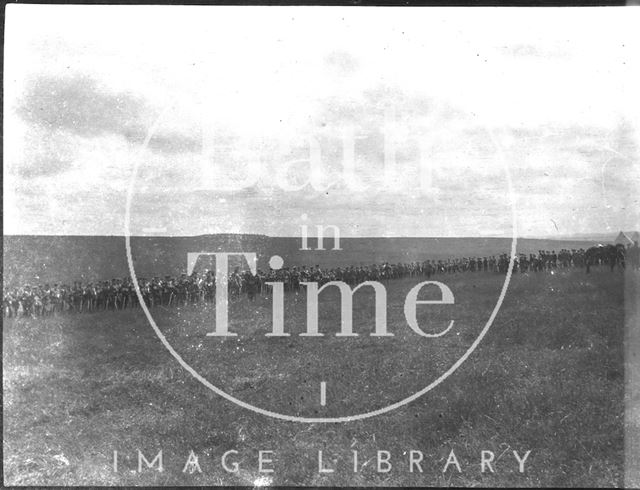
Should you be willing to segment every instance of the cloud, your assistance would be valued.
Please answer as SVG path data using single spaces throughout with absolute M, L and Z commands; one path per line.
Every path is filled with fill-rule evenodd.
M 113 92 L 102 86 L 90 77 L 79 75 L 66 77 L 41 76 L 32 80 L 28 85 L 22 97 L 17 103 L 16 112 L 24 121 L 41 130 L 49 131 L 53 135 L 57 135 L 51 143 L 60 142 L 65 146 L 61 135 L 65 134 L 83 137 L 98 137 L 107 135 L 117 135 L 132 143 L 142 143 L 152 123 L 158 115 L 158 111 L 150 106 L 143 97 L 127 92 Z M 164 153 L 181 153 L 195 151 L 200 146 L 200 139 L 195 137 L 174 132 L 160 132 L 151 139 L 149 146 L 153 151 Z
M 101 87 L 91 78 L 80 76 L 62 78 L 43 76 L 32 80 L 17 108 L 17 112 L 25 121 L 36 124 L 52 131 L 63 130 L 82 136 L 98 136 L 107 133 L 119 134 L 133 141 L 143 139 L 148 121 L 144 121 L 144 116 L 148 109 L 142 99 L 127 93 L 111 93 Z
M 59 130 L 48 132 L 39 127 L 26 132 L 24 136 L 25 143 L 22 154 L 19 158 L 8 161 L 7 165 L 11 172 L 26 179 L 31 179 L 35 177 L 45 177 L 58 174 L 71 168 L 77 155 L 72 139 Z
M 358 69 L 359 64 L 357 59 L 351 54 L 345 51 L 334 51 L 325 56 L 325 62 L 328 67 L 336 71 L 341 75 L 350 75 Z
M 367 90 L 316 98 L 315 110 L 305 114 L 306 122 L 282 149 L 271 134 L 263 140 L 245 136 L 241 127 L 226 127 L 222 118 L 210 133 L 213 156 L 202 149 L 202 128 L 191 127 L 172 114 L 165 117 L 159 130 L 151 139 L 138 175 L 132 220 L 133 230 L 166 226 L 169 234 L 198 234 L 210 231 L 258 232 L 279 235 L 295 234 L 300 215 L 306 213 L 314 223 L 337 224 L 345 234 L 375 235 L 380 234 L 472 235 L 499 229 L 510 231 L 509 210 L 503 171 L 488 133 L 476 119 L 450 101 L 416 94 L 393 85 L 372 83 Z M 96 233 L 121 232 L 124 200 L 135 144 L 142 142 L 157 113 L 145 97 L 108 90 L 89 77 L 39 78 L 28 86 L 16 107 L 26 131 L 18 158 L 9 159 L 9 169 L 20 178 L 7 195 L 7 200 L 16 201 L 12 229 Z M 629 162 L 637 160 L 637 143 L 631 123 L 614 128 L 558 123 L 533 126 L 520 125 L 504 128 L 512 142 L 507 155 L 519 201 L 518 210 L 522 230 L 532 235 L 551 226 L 551 218 L 562 228 L 589 231 L 605 223 L 629 219 L 632 187 Z M 308 188 L 298 192 L 284 192 L 277 188 L 277 169 L 286 162 L 309 159 L 308 133 L 317 139 L 327 181 L 338 181 L 328 192 L 315 192 Z M 246 180 L 252 153 L 261 157 L 263 172 L 256 185 L 239 191 L 204 191 L 200 160 L 215 159 L 222 175 L 236 181 Z M 350 191 L 341 181 L 343 160 L 343 129 L 355 126 L 355 172 L 366 188 L 363 192 Z M 386 189 L 384 126 L 390 111 L 397 138 L 397 190 Z M 418 177 L 423 139 L 433 144 L 428 150 L 434 166 L 435 194 L 420 192 Z M 286 179 L 292 184 L 306 181 L 310 168 L 303 162 L 292 165 Z M 614 156 L 604 169 L 605 179 L 601 179 L 603 162 Z
M 363 91 L 356 97 L 337 95 L 324 98 L 318 101 L 318 112 L 314 119 L 317 125 L 321 127 L 334 127 L 341 128 L 350 124 L 354 124 L 371 129 L 381 129 L 386 115 L 395 115 L 401 123 L 408 124 L 412 118 L 424 118 L 434 116 L 443 117 L 452 110 L 441 102 L 437 103 L 430 97 L 410 94 L 396 86 L 383 84 L 379 84 L 374 87 Z
M 201 139 L 191 136 L 181 134 L 174 132 L 169 133 L 162 133 L 156 134 L 149 140 L 149 148 L 153 151 L 170 154 L 179 153 L 199 152 L 202 148 Z

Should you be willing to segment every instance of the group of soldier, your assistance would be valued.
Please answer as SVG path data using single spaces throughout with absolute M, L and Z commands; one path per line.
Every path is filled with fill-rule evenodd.
M 269 296 L 272 288 L 269 283 L 282 282 L 285 292 L 298 293 L 303 282 L 316 282 L 321 285 L 331 281 L 343 281 L 352 287 L 365 281 L 386 281 L 419 276 L 429 278 L 436 275 L 469 272 L 507 273 L 511 258 L 508 253 L 496 256 L 456 258 L 418 262 L 390 264 L 386 262 L 369 266 L 350 266 L 324 269 L 317 265 L 311 267 L 303 266 L 264 271 L 258 270 L 256 274 L 236 268 L 227 278 L 228 297 L 235 301 L 245 294 L 250 302 L 258 296 Z M 3 316 L 8 317 L 42 317 L 64 312 L 75 313 L 133 308 L 140 306 L 133 281 L 129 278 L 84 283 L 76 280 L 73 285 L 63 284 L 26 285 L 22 287 L 3 290 Z M 178 277 L 169 276 L 137 279 L 140 291 L 146 305 L 166 307 L 215 301 L 216 282 L 214 271 L 205 270 L 188 275 L 183 273 Z M 557 253 L 553 251 L 540 251 L 536 254 L 521 254 L 514 258 L 513 273 L 539 272 L 585 266 L 585 249 L 573 250 L 562 249 Z

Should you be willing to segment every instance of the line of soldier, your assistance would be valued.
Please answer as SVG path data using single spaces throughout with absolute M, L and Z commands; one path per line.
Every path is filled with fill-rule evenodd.
M 302 282 L 317 282 L 321 285 L 331 281 L 343 281 L 352 286 L 368 281 L 382 281 L 418 276 L 429 278 L 433 275 L 466 272 L 491 272 L 506 273 L 510 262 L 510 254 L 501 254 L 497 256 L 457 258 L 419 262 L 391 264 L 387 262 L 368 266 L 351 266 L 326 269 L 304 266 L 265 271 L 259 270 L 255 276 L 248 271 L 241 271 L 237 267 L 229 276 L 227 285 L 230 298 L 235 299 L 246 293 L 249 300 L 254 300 L 257 295 L 269 295 L 271 288 L 267 282 L 283 282 L 285 292 L 300 292 Z M 3 291 L 3 315 L 7 317 L 28 316 L 49 316 L 61 312 L 77 313 L 140 307 L 133 281 L 129 278 L 83 284 L 76 280 L 72 286 L 59 284 L 30 285 Z M 195 272 L 190 276 L 184 273 L 179 277 L 165 276 L 163 280 L 157 276 L 150 279 L 140 278 L 138 282 L 143 299 L 148 306 L 171 306 L 214 301 L 216 285 L 214 271 L 205 270 L 199 273 Z M 584 267 L 584 250 L 563 250 L 558 253 L 540 250 L 538 254 L 521 254 L 514 259 L 514 272 L 539 272 L 561 268 Z

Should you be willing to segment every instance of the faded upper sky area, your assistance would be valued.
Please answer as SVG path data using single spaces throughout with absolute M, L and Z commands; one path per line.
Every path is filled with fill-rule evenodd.
M 127 193 L 137 165 L 131 211 L 131 233 L 179 235 L 232 232 L 297 235 L 301 225 L 338 225 L 343 236 L 509 236 L 513 229 L 511 201 L 515 197 L 518 235 L 549 236 L 639 228 L 640 152 L 640 60 L 640 8 L 552 9 L 419 9 L 387 8 L 8 5 L 6 10 L 4 92 L 4 234 L 123 234 Z

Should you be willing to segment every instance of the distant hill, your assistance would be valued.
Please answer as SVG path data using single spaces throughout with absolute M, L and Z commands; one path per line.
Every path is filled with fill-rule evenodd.
M 258 254 L 258 268 L 267 269 L 269 257 L 276 254 L 284 258 L 285 266 L 316 265 L 323 267 L 370 264 L 384 262 L 406 262 L 469 256 L 487 256 L 511 251 L 511 239 L 507 238 L 341 238 L 341 251 L 302 251 L 299 237 L 269 237 L 262 235 L 239 235 L 227 234 L 192 237 L 131 237 L 132 255 L 138 277 L 177 275 L 186 271 L 187 253 L 201 251 L 254 252 Z M 61 282 L 71 283 L 75 280 L 90 281 L 129 276 L 123 236 L 5 236 L 3 245 L 4 285 L 11 286 L 27 283 Z M 593 242 L 578 240 L 556 240 L 523 238 L 518 240 L 518 253 L 537 253 L 539 249 L 550 250 L 588 248 Z M 213 269 L 214 265 L 212 259 L 202 257 L 196 267 Z M 231 266 L 247 267 L 240 260 L 230 261 Z M 325 239 L 325 248 L 333 248 L 332 239 Z M 316 248 L 316 239 L 309 238 L 309 248 Z
M 125 247 L 125 239 L 121 236 L 4 236 L 3 247 L 4 283 L 8 285 L 39 282 L 72 282 L 76 280 L 89 281 L 129 276 Z M 132 255 L 138 277 L 150 277 L 155 275 L 178 274 L 184 271 L 188 252 L 205 251 L 238 251 L 249 250 L 264 254 L 268 240 L 267 236 L 251 235 L 212 235 L 196 237 L 132 237 L 131 242 Z
M 550 236 L 544 237 L 544 239 L 557 240 L 580 240 L 589 241 L 606 244 L 614 242 L 620 231 L 615 232 L 591 233 L 585 233 L 564 235 Z M 632 237 L 637 231 L 623 231 L 628 237 Z

